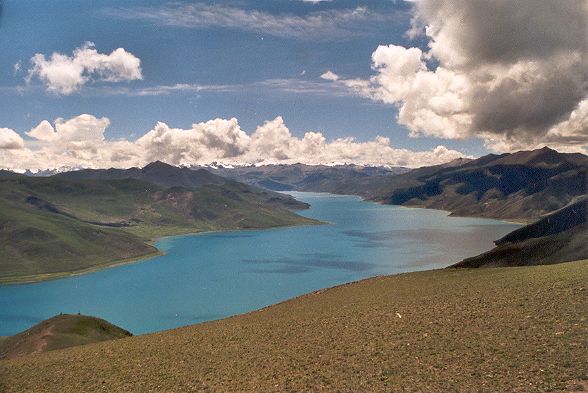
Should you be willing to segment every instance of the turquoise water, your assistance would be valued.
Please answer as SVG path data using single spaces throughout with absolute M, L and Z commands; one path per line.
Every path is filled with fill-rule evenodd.
M 364 202 L 354 196 L 336 196 L 328 194 L 292 193 L 298 198 L 311 204 L 311 209 L 300 213 L 330 223 L 326 225 L 232 232 L 224 232 L 166 238 L 156 244 L 167 254 L 143 262 L 108 269 L 85 275 L 33 284 L 0 286 L 0 335 L 11 335 L 58 313 L 78 313 L 99 316 L 137 334 L 151 332 L 216 319 L 257 309 L 314 290 L 377 275 L 440 268 L 491 248 L 494 240 L 515 229 L 518 225 L 487 219 L 449 217 L 442 211 L 387 206 Z

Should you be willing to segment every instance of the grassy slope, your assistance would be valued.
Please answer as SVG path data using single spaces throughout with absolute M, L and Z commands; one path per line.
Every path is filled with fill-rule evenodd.
M 157 254 L 157 250 L 135 235 L 114 229 L 91 225 L 63 216 L 48 213 L 14 203 L 0 201 L 0 279 L 0 283 L 31 281 L 58 276 L 65 273 L 82 271 L 110 263 L 127 261 L 140 257 Z
M 98 318 L 87 316 L 62 314 L 46 320 L 23 332 L 0 341 L 0 359 L 14 358 L 35 353 L 39 353 L 48 351 L 127 337 L 133 335 L 127 331 Z
M 288 391 L 292 390 L 341 391 L 537 391 L 561 390 L 588 379 L 588 351 L 586 345 L 588 334 L 588 260 L 564 264 L 516 268 L 430 271 L 375 278 L 314 293 L 252 313 L 223 320 L 142 336 L 0 362 L 0 378 L 6 391 L 94 391 L 104 389 L 114 391 L 142 390 L 167 391 L 194 390 L 243 391 Z
M 146 242 L 162 236 L 223 229 L 263 228 L 287 225 L 316 223 L 294 214 L 288 208 L 301 208 L 306 205 L 234 182 L 223 185 L 210 185 L 196 189 L 176 188 L 169 189 L 139 180 L 106 180 L 78 181 L 55 178 L 38 178 L 13 177 L 0 179 L 0 282 L 34 281 L 126 262 L 144 256 L 155 255 L 158 251 Z

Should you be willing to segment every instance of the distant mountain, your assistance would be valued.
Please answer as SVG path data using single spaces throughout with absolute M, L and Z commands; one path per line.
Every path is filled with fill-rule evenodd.
M 374 180 L 357 193 L 368 199 L 383 203 L 449 210 L 453 215 L 466 216 L 478 216 L 508 219 L 519 219 L 528 220 L 535 219 L 568 205 L 576 198 L 587 194 L 588 157 L 581 154 L 564 154 L 548 148 L 533 151 L 523 151 L 511 154 L 489 155 L 457 165 L 442 165 L 417 169 L 405 174 L 391 177 L 384 182 Z
M 13 336 L 3 338 L 0 342 L 0 359 L 10 359 L 48 351 L 127 337 L 132 336 L 131 333 L 112 324 L 102 319 L 88 316 L 62 314 L 41 322 L 27 330 Z
M 548 148 L 531 151 L 523 151 L 498 155 L 492 154 L 476 159 L 460 158 L 444 164 L 411 170 L 403 168 L 366 167 L 351 165 L 336 166 L 276 165 L 210 169 L 216 174 L 273 190 L 286 190 L 324 192 L 359 195 L 366 199 L 382 203 L 447 210 L 458 216 L 478 216 L 529 221 L 564 207 L 578 197 L 587 194 L 588 157 L 578 153 L 571 154 L 558 152 Z
M 452 266 L 469 268 L 482 267 L 513 266 L 521 266 L 558 263 L 576 260 L 588 259 L 588 199 L 585 198 L 548 215 L 534 223 L 518 229 L 512 232 L 495 242 L 497 247 L 476 257 L 468 258 Z
M 102 178 L 107 171 L 88 170 L 48 177 L 32 177 L 17 175 L 0 176 L 0 282 L 33 281 L 81 272 L 157 254 L 157 250 L 148 243 L 156 237 L 202 231 L 272 227 L 317 222 L 292 213 L 291 209 L 304 209 L 309 206 L 288 196 L 219 177 L 208 172 L 177 168 L 156 162 L 141 173 L 163 184 L 190 184 L 191 187 L 176 186 L 166 187 L 137 178 L 92 179 L 93 175 Z M 116 170 L 115 177 L 125 172 Z
M 352 165 L 339 165 L 333 166 L 317 165 L 293 164 L 291 165 L 277 165 L 249 166 L 229 168 L 217 168 L 211 169 L 215 174 L 250 184 L 276 191 L 305 191 L 339 193 L 344 194 L 361 187 L 364 183 L 375 179 L 382 180 L 392 175 L 409 172 L 409 168 L 397 167 L 375 167 Z
M 4 170 L 0 169 L 0 177 L 17 177 L 21 175 L 19 174 L 8 170 Z
M 118 169 L 86 169 L 62 173 L 57 176 L 69 179 L 80 180 L 87 180 L 91 179 L 100 180 L 133 179 L 141 180 L 156 184 L 165 187 L 182 187 L 191 188 L 209 185 L 221 185 L 226 183 L 228 179 L 215 175 L 204 169 L 194 170 L 177 167 L 159 161 L 155 161 L 142 168 Z

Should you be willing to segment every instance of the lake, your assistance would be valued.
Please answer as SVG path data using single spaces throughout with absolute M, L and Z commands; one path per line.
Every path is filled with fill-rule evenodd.
M 250 311 L 319 289 L 378 275 L 439 268 L 490 249 L 494 241 L 520 225 L 489 219 L 448 217 L 447 212 L 376 204 L 362 201 L 359 197 L 309 193 L 291 193 L 297 198 L 311 204 L 311 208 L 300 213 L 329 223 L 324 225 L 212 233 L 164 238 L 156 243 L 157 247 L 165 251 L 165 255 L 138 263 L 116 267 L 85 275 L 31 284 L 0 286 L 0 335 L 11 335 L 28 328 L 39 321 L 60 313 L 79 313 L 101 317 L 136 334 L 152 332 L 221 318 Z

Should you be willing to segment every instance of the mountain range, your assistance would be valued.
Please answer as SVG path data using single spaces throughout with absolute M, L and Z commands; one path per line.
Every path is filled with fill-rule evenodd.
M 291 164 L 293 165 L 273 165 L 253 166 L 221 167 L 210 169 L 215 173 L 221 176 L 276 191 L 301 191 L 326 192 L 340 194 L 351 194 L 363 184 L 380 181 L 384 181 L 391 176 L 409 172 L 410 169 L 402 167 L 379 167 L 352 165 L 337 165 L 333 166 L 319 165 Z
M 255 166 L 215 169 L 215 173 L 240 181 L 270 189 L 321 192 L 358 195 L 366 199 L 380 203 L 448 210 L 452 215 L 489 217 L 529 222 L 565 206 L 587 193 L 588 157 L 578 153 L 560 153 L 549 148 L 501 154 L 490 154 L 477 159 L 458 159 L 444 164 L 413 169 L 351 166 L 310 166 L 299 164 L 293 165 Z
M 561 262 L 588 258 L 588 238 L 586 224 L 585 199 L 587 195 L 588 157 L 577 153 L 560 153 L 549 148 L 530 151 L 522 151 L 498 155 L 492 154 L 476 159 L 458 159 L 445 164 L 420 168 L 408 171 L 402 168 L 388 169 L 352 167 L 309 167 L 304 165 L 223 169 L 218 172 L 238 180 L 270 188 L 360 195 L 365 199 L 380 203 L 447 210 L 451 215 L 484 217 L 504 219 L 527 223 L 538 221 L 496 241 L 497 247 L 487 253 L 461 261 L 454 266 L 465 267 L 531 265 Z M 523 233 L 536 233 L 532 238 L 521 237 Z
M 588 156 L 576 153 L 560 153 L 547 147 L 537 150 L 498 155 L 489 155 L 454 166 L 435 166 L 416 169 L 408 173 L 392 177 L 385 182 L 374 181 L 364 190 L 356 190 L 358 194 L 377 202 L 391 204 L 449 210 L 453 215 L 464 216 L 475 216 L 530 221 L 562 208 L 587 194 Z
M 547 219 L 542 226 L 552 227 L 566 215 L 560 211 L 587 196 L 588 157 L 581 154 L 560 153 L 547 147 L 539 150 L 485 156 L 477 159 L 459 159 L 445 164 L 415 169 L 342 165 L 338 166 L 280 165 L 211 168 L 214 173 L 202 168 L 179 168 L 158 161 L 141 168 L 119 169 L 86 169 L 42 177 L 26 176 L 0 170 L 0 281 L 36 280 L 133 260 L 159 253 L 150 243 L 156 237 L 200 231 L 269 227 L 315 222 L 290 212 L 309 207 L 287 195 L 271 190 L 289 190 L 355 194 L 379 203 L 448 210 L 452 215 L 489 217 L 530 223 L 559 211 L 557 215 Z M 585 238 L 585 227 L 579 226 L 570 233 L 564 230 L 544 236 L 539 240 L 499 240 L 493 253 L 461 264 L 471 266 L 527 264 L 546 263 L 548 254 L 558 261 L 579 255 L 576 248 Z M 566 245 L 558 239 L 575 239 Z M 557 244 L 561 249 L 559 255 L 552 250 Z M 496 259 L 488 263 L 488 255 Z

